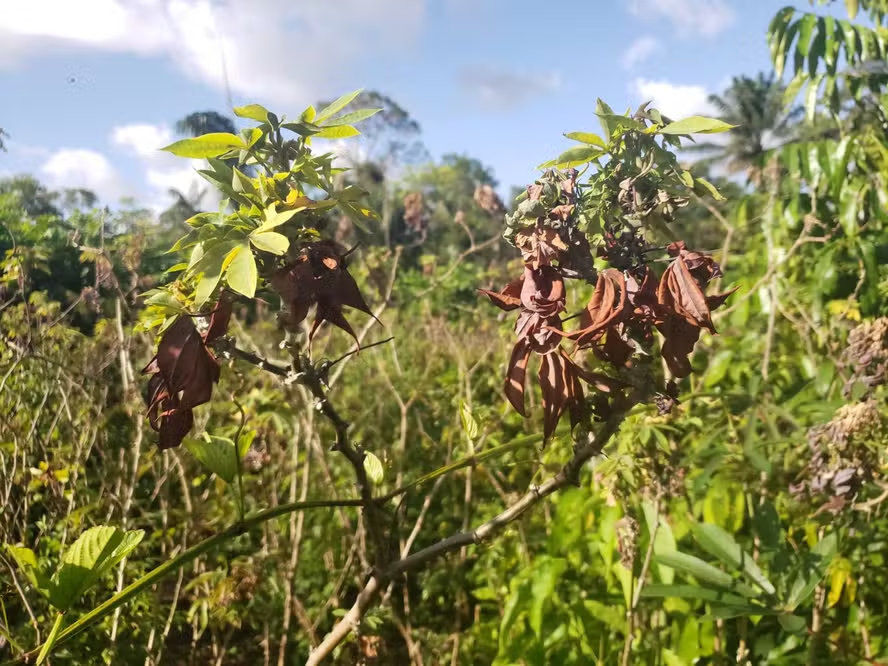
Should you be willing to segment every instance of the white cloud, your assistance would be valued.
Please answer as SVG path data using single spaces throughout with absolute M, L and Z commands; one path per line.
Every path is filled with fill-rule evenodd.
M 140 157 L 147 158 L 155 158 L 160 155 L 159 149 L 171 143 L 173 139 L 173 134 L 170 128 L 164 125 L 140 124 L 132 124 L 123 126 L 118 126 L 112 129 L 111 139 L 114 144 L 127 148 Z
M 101 201 L 111 204 L 119 202 L 123 198 L 132 195 L 132 191 L 106 157 L 98 152 L 86 149 L 62 149 L 53 153 L 40 168 L 46 182 L 51 188 L 81 188 L 90 190 L 97 194 Z
M 459 83 L 463 90 L 477 100 L 481 105 L 492 109 L 505 110 L 517 107 L 535 98 L 558 90 L 561 85 L 560 75 L 552 72 L 534 72 L 505 70 L 487 66 L 476 66 L 462 69 L 459 75 Z
M 677 84 L 664 80 L 649 80 L 642 78 L 636 78 L 632 85 L 632 92 L 639 102 L 651 101 L 653 107 L 659 110 L 666 116 L 673 119 L 678 119 L 695 114 L 710 115 L 717 113 L 708 99 L 710 92 L 703 86 L 697 85 Z
M 660 43 L 656 38 L 649 36 L 643 36 L 633 41 L 625 51 L 622 58 L 622 64 L 625 69 L 629 70 L 634 68 L 643 62 L 660 49 Z
M 174 189 L 186 196 L 193 197 L 210 188 L 208 183 L 197 173 L 197 169 L 206 168 L 205 162 L 201 160 L 185 160 L 159 149 L 174 141 L 174 133 L 168 125 L 159 124 L 138 123 L 114 127 L 110 136 L 111 142 L 137 158 L 139 167 L 143 172 L 145 180 L 152 189 L 147 194 L 146 205 L 156 210 L 164 210 L 171 200 L 169 190 Z
M 717 35 L 734 23 L 737 15 L 725 0 L 629 0 L 629 10 L 633 15 L 646 20 L 655 20 L 663 18 L 670 20 L 679 31 L 685 35 L 700 35 L 710 37 Z
M 341 92 L 336 76 L 345 66 L 371 53 L 397 52 L 413 44 L 421 31 L 425 11 L 424 0 L 336 0 L 335 7 L 325 0 L 153 0 L 46 0 L 18 3 L 14 11 L 0 12 L 0 64 L 9 64 L 52 47 L 138 54 L 170 59 L 190 77 L 221 89 L 228 79 L 232 90 L 249 98 L 287 105 L 313 102 L 318 97 Z

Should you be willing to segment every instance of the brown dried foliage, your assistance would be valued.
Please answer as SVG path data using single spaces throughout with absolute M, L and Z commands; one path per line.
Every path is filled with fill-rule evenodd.
M 159 448 L 166 449 L 179 446 L 193 425 L 193 408 L 210 401 L 214 384 L 219 382 L 220 366 L 213 352 L 208 345 L 226 333 L 233 305 L 224 293 L 212 314 L 207 329 L 202 335 L 197 329 L 192 318 L 187 315 L 180 315 L 161 337 L 156 354 L 142 372 L 151 375 L 148 385 L 148 416 L 151 427 L 159 434 Z
M 316 313 L 309 335 L 310 342 L 322 323 L 327 321 L 345 331 L 357 340 L 357 336 L 341 310 L 345 306 L 357 309 L 376 319 L 363 297 L 354 279 L 347 271 L 347 255 L 338 244 L 327 239 L 304 246 L 294 261 L 273 273 L 270 279 L 271 284 L 287 305 L 288 313 L 283 322 L 288 329 L 296 330 L 305 319 L 311 307 L 316 305 Z

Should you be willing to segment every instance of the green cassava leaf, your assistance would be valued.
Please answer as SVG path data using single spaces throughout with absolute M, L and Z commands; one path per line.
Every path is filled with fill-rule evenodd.
M 258 279 L 258 273 L 255 260 L 249 244 L 241 244 L 232 250 L 233 256 L 230 261 L 226 275 L 226 280 L 229 287 L 234 291 L 250 298 L 254 297 Z
M 367 119 L 375 115 L 383 109 L 379 108 L 373 109 L 368 108 L 366 109 L 359 109 L 342 115 L 332 119 L 323 126 L 328 127 L 335 125 L 351 125 Z
M 252 104 L 243 106 L 233 108 L 233 111 L 236 116 L 253 120 L 260 122 L 266 122 L 268 117 L 268 110 L 260 104 Z
M 353 137 L 361 134 L 361 132 L 356 128 L 350 125 L 331 125 L 325 127 L 314 135 L 315 138 L 328 139 L 340 139 Z
M 331 103 L 322 110 L 318 112 L 313 122 L 318 125 L 330 118 L 340 111 L 353 101 L 362 91 L 361 89 L 345 94 Z
M 230 133 L 209 133 L 199 137 L 184 139 L 173 143 L 161 149 L 180 157 L 196 159 L 202 159 L 219 157 L 232 150 L 245 147 L 241 138 Z
M 572 132 L 565 134 L 565 137 L 577 141 L 587 144 L 597 146 L 602 149 L 607 149 L 607 144 L 603 138 L 593 133 L 583 132 Z
M 265 231 L 263 232 L 253 232 L 250 236 L 250 241 L 257 249 L 274 254 L 279 256 L 285 254 L 289 248 L 290 242 L 288 238 L 282 234 L 272 231 Z
M 736 127 L 718 119 L 701 116 L 692 116 L 671 123 L 658 130 L 659 134 L 676 135 L 707 134 L 728 131 Z

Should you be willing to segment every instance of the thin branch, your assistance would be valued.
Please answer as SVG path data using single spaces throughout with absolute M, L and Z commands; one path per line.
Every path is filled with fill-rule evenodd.
M 318 666 L 353 631 L 358 627 L 366 611 L 370 608 L 379 592 L 394 578 L 404 573 L 421 567 L 433 560 L 467 546 L 480 544 L 517 519 L 548 496 L 569 485 L 579 485 L 579 472 L 585 463 L 601 451 L 604 445 L 617 430 L 623 421 L 625 410 L 621 410 L 618 414 L 604 423 L 596 438 L 576 447 L 573 456 L 558 473 L 538 487 L 534 487 L 511 506 L 474 529 L 455 534 L 413 554 L 395 561 L 372 575 L 350 609 L 309 656 L 305 666 Z

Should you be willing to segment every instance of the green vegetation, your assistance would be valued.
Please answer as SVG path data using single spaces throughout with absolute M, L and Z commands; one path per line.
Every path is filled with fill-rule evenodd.
M 573 144 L 506 206 L 487 167 L 465 154 L 427 161 L 417 121 L 379 92 L 354 93 L 288 118 L 254 104 L 232 110 L 239 121 L 211 112 L 190 114 L 168 152 L 207 162 L 201 172 L 223 201 L 207 211 L 201 194 L 181 194 L 159 219 L 140 209 L 101 210 L 90 191 L 51 192 L 29 176 L 0 181 L 0 655 L 2 663 L 108 664 L 874 664 L 888 662 L 888 511 L 888 233 L 888 99 L 877 63 L 888 57 L 884 1 L 847 0 L 847 20 L 781 9 L 767 33 L 776 74 L 737 78 L 715 101 L 723 117 L 670 119 L 648 105 L 621 115 L 601 101 L 589 113 L 599 124 L 566 134 Z M 362 141 L 364 161 L 345 170 L 318 139 Z M 711 175 L 722 169 L 746 176 L 744 184 Z

